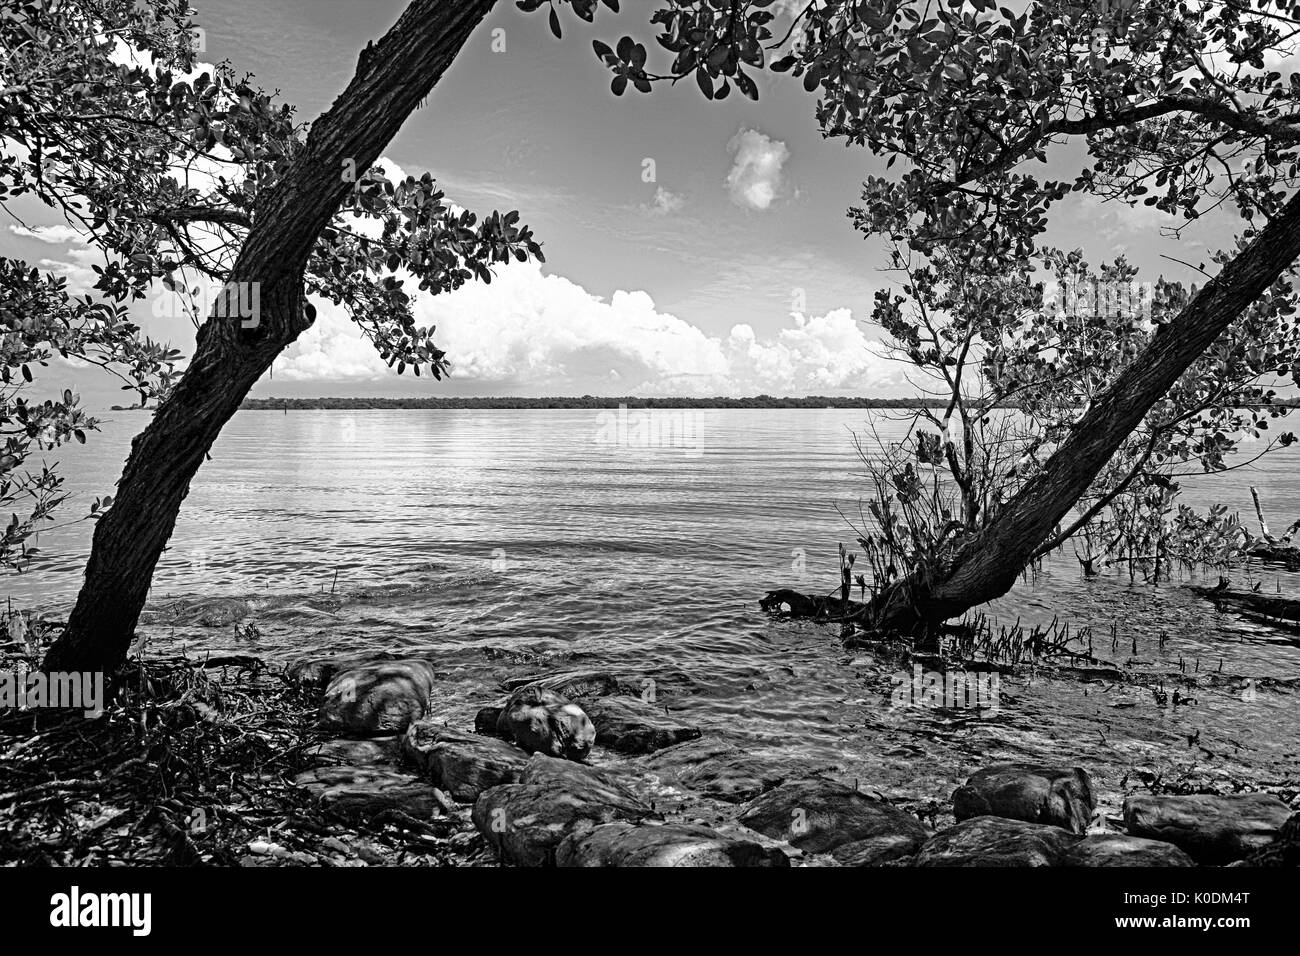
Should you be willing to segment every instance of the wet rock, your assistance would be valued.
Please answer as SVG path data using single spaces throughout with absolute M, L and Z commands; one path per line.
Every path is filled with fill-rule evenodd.
M 305 754 L 314 764 L 325 766 L 370 766 L 393 763 L 398 754 L 399 737 L 391 736 L 362 739 L 339 738 L 325 741 L 308 749 Z
M 1064 865 L 1078 867 L 1189 867 L 1195 865 L 1194 861 L 1183 851 L 1172 844 L 1128 835 L 1126 834 L 1090 834 L 1067 851 Z
M 401 733 L 412 723 L 425 715 L 435 676 L 434 668 L 427 661 L 407 659 L 372 663 L 346 669 L 339 672 L 329 681 L 321 707 L 321 723 L 323 727 L 361 736 Z
M 474 825 L 504 861 L 522 866 L 554 866 L 556 848 L 567 836 L 599 825 L 618 821 L 638 822 L 647 814 L 637 806 L 621 802 L 609 803 L 589 799 L 578 793 L 548 785 L 509 784 L 486 790 L 475 803 L 472 813 Z
M 530 685 L 513 692 L 501 712 L 497 725 L 500 736 L 513 741 L 526 750 L 574 760 L 582 760 L 587 756 L 595 739 L 595 729 L 583 709 L 553 690 Z
M 507 691 L 512 691 L 528 686 L 553 691 L 568 699 L 583 698 L 593 698 L 624 693 L 629 689 L 610 673 L 602 671 L 572 671 L 560 673 L 509 679 L 502 684 Z
M 639 813 L 649 813 L 651 808 L 630 784 L 612 773 L 568 760 L 550 757 L 542 754 L 534 754 L 528 761 L 519 777 L 518 783 L 546 787 L 559 791 L 567 791 L 589 800 L 622 806 Z
M 396 655 L 387 652 L 376 654 L 333 656 L 324 657 L 320 656 L 302 658 L 291 663 L 284 670 L 283 677 L 286 682 L 307 689 L 324 689 L 336 674 L 342 670 L 396 659 Z
M 784 840 L 806 852 L 823 853 L 848 844 L 860 844 L 852 856 L 860 865 L 869 865 L 915 852 L 930 834 L 914 817 L 889 803 L 830 780 L 807 780 L 784 784 L 750 802 L 738 818 L 738 822 L 767 836 Z
M 809 777 L 819 769 L 810 762 L 796 758 L 779 761 L 748 753 L 729 743 L 713 740 L 699 740 L 677 745 L 655 753 L 645 762 L 648 768 L 681 786 L 719 800 L 734 803 L 746 802 L 784 783 L 792 777 Z
M 637 698 L 621 697 L 602 697 L 583 705 L 596 730 L 595 742 L 600 745 L 624 754 L 643 755 L 686 741 L 701 738 L 700 728 L 677 724 L 666 717 L 662 709 Z
M 398 810 L 417 818 L 429 818 L 437 812 L 438 804 L 431 784 L 414 776 L 379 767 L 340 767 L 318 767 L 297 775 L 293 783 L 309 790 L 326 807 L 351 817 L 367 817 L 388 810 Z
M 789 867 L 789 859 L 778 849 L 764 847 L 756 842 L 726 836 L 706 827 L 683 824 L 650 825 L 615 822 L 570 834 L 558 845 L 555 856 L 557 866 L 566 867 Z
M 499 706 L 490 706 L 479 709 L 475 717 L 475 733 L 491 736 L 498 736 L 497 726 L 503 707 Z
M 1083 838 L 1060 827 L 1027 822 L 996 816 L 977 816 L 936 834 L 920 848 L 913 861 L 914 865 L 922 867 L 975 867 L 1064 866 L 1067 851 Z
M 1223 865 L 1246 856 L 1271 842 L 1291 812 L 1285 803 L 1271 794 L 1250 793 L 1227 795 L 1132 795 L 1123 802 L 1123 817 L 1130 834 L 1174 844 L 1186 852 L 1198 863 L 1208 865 Z
M 1079 834 L 1084 833 L 1092 816 L 1094 797 L 1089 775 L 1083 769 L 1001 764 L 979 770 L 953 793 L 954 814 L 958 823 L 983 814 L 1036 823 L 1055 825 Z
M 516 782 L 528 761 L 528 755 L 519 748 L 505 741 L 455 730 L 439 725 L 432 721 L 419 721 L 411 726 L 401 741 L 401 754 L 435 785 L 459 802 L 472 803 L 485 790 L 503 784 Z

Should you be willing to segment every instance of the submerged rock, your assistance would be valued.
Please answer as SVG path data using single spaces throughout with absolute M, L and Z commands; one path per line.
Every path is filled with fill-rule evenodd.
M 830 780 L 815 779 L 783 784 L 749 803 L 738 818 L 740 823 L 766 836 L 785 840 L 795 847 L 810 853 L 823 853 L 850 844 L 856 845 L 850 856 L 855 865 L 871 865 L 914 853 L 929 836 L 929 831 L 912 816 L 889 803 Z
M 1223 865 L 1242 858 L 1271 843 L 1291 812 L 1287 805 L 1275 796 L 1263 793 L 1225 795 L 1132 795 L 1124 801 L 1123 816 L 1130 834 L 1174 844 L 1184 850 L 1198 863 L 1209 865 Z
M 399 752 L 399 737 L 390 736 L 362 739 L 338 738 L 325 741 L 307 750 L 305 755 L 315 764 L 325 766 L 370 766 L 393 763 Z
M 1067 852 L 1083 838 L 1057 826 L 1033 823 L 995 816 L 977 816 L 935 834 L 920 849 L 914 859 L 914 865 L 922 867 L 975 867 L 1060 866 L 1065 864 Z
M 339 767 L 319 767 L 294 777 L 294 783 L 311 791 L 323 806 L 351 817 L 370 816 L 388 810 L 398 810 L 416 818 L 429 818 L 437 812 L 439 805 L 433 788 L 429 783 L 414 776 L 379 767 Z
M 508 679 L 503 685 L 507 692 L 530 686 L 553 691 L 566 698 L 593 698 L 624 693 L 629 689 L 613 675 L 604 671 L 571 671 L 554 674 Z
M 471 803 L 485 790 L 502 784 L 515 782 L 528 762 L 528 755 L 521 749 L 505 741 L 451 729 L 429 721 L 419 721 L 411 726 L 401 741 L 401 751 L 404 757 L 437 786 L 458 802 Z
M 585 704 L 586 711 L 596 730 L 595 742 L 619 753 L 634 755 L 647 754 L 686 741 L 700 738 L 702 734 L 699 728 L 676 724 L 667 718 L 660 708 L 636 698 L 622 697 L 604 697 Z
M 565 867 L 789 867 L 789 860 L 779 849 L 767 848 L 756 842 L 727 836 L 706 827 L 682 824 L 648 825 L 616 822 L 581 830 L 564 838 L 555 850 L 556 865 Z
M 580 707 L 554 691 L 531 685 L 514 691 L 504 706 L 498 719 L 497 730 L 503 738 L 513 741 L 526 750 L 574 760 L 582 760 L 587 756 L 595 739 L 596 731 L 588 716 Z
M 1078 867 L 1186 867 L 1195 866 L 1195 862 L 1183 851 L 1172 844 L 1128 835 L 1107 833 L 1089 835 L 1069 849 L 1065 856 L 1064 865 Z
M 657 752 L 648 759 L 646 767 L 683 787 L 722 801 L 734 803 L 744 803 L 783 784 L 793 776 L 804 777 L 812 775 L 818 768 L 811 763 L 798 758 L 780 761 L 748 753 L 729 743 L 711 740 L 699 740 L 676 745 Z
M 1086 832 L 1094 807 L 1094 795 L 1089 775 L 1083 769 L 1003 764 L 980 769 L 953 793 L 954 816 L 958 822 L 982 815 L 991 815 L 1028 822 L 1055 825 L 1079 834 Z
M 323 727 L 363 736 L 401 733 L 412 723 L 425 715 L 435 676 L 434 668 L 426 661 L 409 659 L 371 663 L 340 671 L 329 682 L 321 708 L 321 723 Z

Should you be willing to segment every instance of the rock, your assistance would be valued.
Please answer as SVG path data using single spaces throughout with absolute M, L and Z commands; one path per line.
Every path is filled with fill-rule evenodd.
M 434 815 L 438 806 L 431 784 L 410 775 L 379 767 L 321 767 L 297 775 L 293 780 L 296 785 L 307 788 L 326 807 L 351 817 L 367 817 L 388 810 L 399 810 L 416 818 L 428 818 Z
M 383 652 L 376 654 L 301 658 L 286 666 L 283 677 L 286 682 L 308 689 L 324 689 L 335 675 L 342 670 L 396 659 L 396 655 L 388 652 Z
M 595 739 L 595 729 L 587 715 L 580 707 L 554 691 L 530 685 L 513 692 L 500 714 L 497 726 L 499 734 L 505 739 L 513 741 L 526 750 L 574 760 L 585 759 Z
M 1246 856 L 1271 842 L 1291 812 L 1286 804 L 1275 796 L 1263 793 L 1226 795 L 1132 795 L 1123 802 L 1123 817 L 1130 834 L 1174 844 L 1186 852 L 1198 863 L 1206 865 L 1223 865 Z
M 767 848 L 755 842 L 726 836 L 706 827 L 682 824 L 651 825 L 614 822 L 573 833 L 562 840 L 555 853 L 556 865 L 565 867 L 789 867 L 789 860 L 780 850 Z
M 595 742 L 617 752 L 633 755 L 644 755 L 689 740 L 701 738 L 701 732 L 698 728 L 676 724 L 667 719 L 661 709 L 637 698 L 621 697 L 604 697 L 585 704 L 586 713 L 596 728 Z
M 363 739 L 339 738 L 325 741 L 307 750 L 305 754 L 314 764 L 324 766 L 349 766 L 358 767 L 393 763 L 398 753 L 399 737 L 391 736 Z
M 448 793 L 453 799 L 463 803 L 473 802 L 485 790 L 503 784 L 516 782 L 528 761 L 528 754 L 506 741 L 451 729 L 429 721 L 419 721 L 410 727 L 401 742 L 401 754 L 415 766 L 437 787 Z
M 1088 835 L 1067 851 L 1065 858 L 1065 865 L 1077 867 L 1190 867 L 1196 864 L 1185 852 L 1172 844 L 1128 835 L 1107 833 Z
M 378 735 L 404 732 L 410 724 L 425 715 L 435 676 L 434 668 L 426 661 L 410 659 L 366 664 L 339 671 L 329 682 L 321 708 L 321 722 L 324 727 L 358 735 Z
M 1055 825 L 1079 834 L 1085 833 L 1093 813 L 1094 799 L 1090 776 L 1083 769 L 1001 764 L 979 770 L 953 793 L 954 816 L 958 822 L 982 815 L 989 815 L 1035 823 Z
M 726 802 L 741 803 L 748 801 L 782 784 L 792 777 L 807 777 L 815 773 L 818 768 L 810 762 L 793 757 L 780 762 L 748 753 L 732 744 L 713 740 L 700 740 L 677 745 L 654 754 L 647 760 L 647 767 L 686 788 Z
M 499 736 L 497 726 L 503 707 L 499 706 L 490 706 L 479 709 L 475 717 L 475 733 L 490 736 Z
M 784 839 L 792 845 L 809 853 L 823 853 L 848 844 L 863 844 L 855 850 L 854 859 L 870 860 L 858 865 L 868 865 L 915 852 L 930 834 L 915 818 L 885 801 L 864 794 L 834 781 L 814 779 L 783 784 L 749 803 L 738 818 L 738 822 L 769 837 Z
M 542 754 L 534 754 L 528 761 L 518 779 L 520 784 L 541 786 L 578 795 L 585 799 L 604 803 L 621 805 L 634 812 L 649 813 L 651 808 L 632 787 L 612 773 L 564 759 L 550 757 Z
M 574 671 L 554 674 L 510 679 L 504 682 L 503 686 L 509 692 L 528 686 L 554 691 L 563 697 L 570 699 L 581 698 L 593 698 L 624 693 L 629 689 L 622 684 L 610 673 L 601 671 Z
M 522 866 L 554 866 L 556 848 L 566 836 L 607 823 L 619 821 L 639 822 L 646 814 L 638 808 L 621 802 L 609 803 L 588 799 L 577 793 L 547 785 L 507 784 L 487 790 L 475 802 L 472 814 L 473 823 L 504 861 Z
M 976 867 L 1063 866 L 1068 850 L 1083 838 L 1060 827 L 1027 822 L 996 816 L 977 816 L 936 834 L 920 848 L 912 863 L 920 867 Z

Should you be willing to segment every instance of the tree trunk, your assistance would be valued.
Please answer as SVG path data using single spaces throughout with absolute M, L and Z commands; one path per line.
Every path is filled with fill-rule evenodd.
M 191 481 L 223 427 L 274 359 L 310 325 L 303 295 L 304 274 L 310 251 L 352 187 L 342 176 L 347 159 L 361 172 L 370 168 L 410 114 L 430 92 L 496 0 L 413 0 L 390 31 L 361 57 L 355 77 L 326 114 L 318 119 L 283 179 L 264 195 L 227 283 L 259 283 L 261 309 L 256 324 L 245 328 L 235 309 L 216 309 L 199 331 L 193 360 L 171 395 L 161 403 L 150 425 L 135 439 L 111 508 L 98 522 L 83 585 L 65 631 L 45 657 L 46 670 L 114 671 L 125 659 L 158 560 L 166 546 Z
M 1039 472 L 1005 505 L 979 535 L 959 549 L 949 570 L 938 580 L 907 579 L 881 595 L 869 616 L 879 628 L 909 632 L 940 623 L 1008 592 L 1036 552 L 1155 403 L 1220 335 L 1300 257 L 1300 197 L 1297 193 L 1270 224 L 1212 280 L 1206 284 L 1173 321 L 1162 327 L 1137 357 L 1096 400 Z

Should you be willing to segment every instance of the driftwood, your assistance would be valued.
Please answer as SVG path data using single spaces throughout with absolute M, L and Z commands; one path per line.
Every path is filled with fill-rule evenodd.
M 1300 527 L 1300 521 L 1293 523 L 1281 539 L 1275 538 L 1270 531 L 1264 516 L 1259 494 L 1255 486 L 1249 488 L 1263 540 L 1250 548 L 1247 552 L 1249 556 L 1266 563 L 1281 565 L 1290 570 L 1300 569 L 1300 549 L 1290 543 L 1293 535 Z
M 850 600 L 846 603 L 839 594 L 822 597 L 806 595 L 791 589 L 770 590 L 759 602 L 761 610 L 785 618 L 837 622 L 856 617 L 866 608 L 863 603 Z
M 1300 600 L 1266 595 L 1254 592 L 1230 589 L 1222 585 L 1215 587 L 1192 586 L 1190 590 L 1214 603 L 1218 609 L 1230 611 L 1256 623 L 1289 631 L 1300 634 Z

